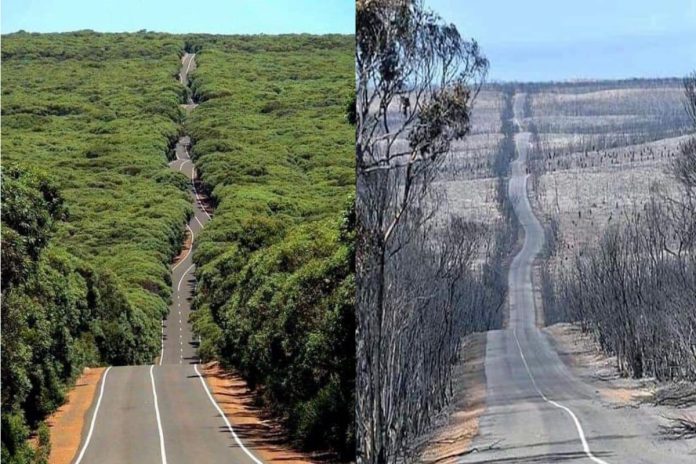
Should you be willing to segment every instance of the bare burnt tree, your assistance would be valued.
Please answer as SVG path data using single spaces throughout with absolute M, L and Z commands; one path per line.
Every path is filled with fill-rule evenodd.
M 664 380 L 675 379 L 696 380 L 696 311 L 693 304 L 696 299 L 696 265 L 693 233 L 683 229 L 685 209 L 681 205 L 661 201 L 656 198 L 639 212 L 628 215 L 625 224 L 611 228 L 597 248 L 588 250 L 576 258 L 574 269 L 560 282 L 559 307 L 566 309 L 571 320 L 579 322 L 585 330 L 593 334 L 606 353 L 616 355 L 619 369 L 624 373 L 637 377 L 648 375 Z
M 681 147 L 681 154 L 675 160 L 673 164 L 673 172 L 678 181 L 687 189 L 687 192 L 692 193 L 696 188 L 696 137 L 692 137 L 689 141 L 685 142 Z M 686 98 L 686 108 L 687 112 L 692 119 L 696 129 L 696 72 L 686 78 L 684 83 Z
M 684 83 L 686 99 L 685 107 L 688 115 L 692 120 L 695 127 L 696 125 L 696 71 L 689 76 L 685 78 Z
M 679 194 L 653 191 L 650 201 L 641 208 L 627 214 L 622 224 L 611 228 L 597 247 L 587 249 L 577 256 L 572 269 L 560 276 L 556 286 L 558 304 L 544 308 L 557 312 L 552 318 L 579 322 L 585 330 L 592 334 L 606 352 L 616 355 L 620 370 L 636 377 L 647 375 L 662 380 L 684 379 L 696 382 L 696 166 L 694 150 L 696 144 L 693 139 L 684 144 L 673 165 L 673 174 L 680 188 Z M 690 115 L 696 114 L 696 74 L 686 80 L 685 88 Z
M 456 359 L 463 298 L 471 265 L 474 233 L 463 223 L 436 224 L 437 204 L 441 202 L 432 186 L 451 141 L 464 137 L 470 129 L 470 109 L 488 67 L 475 42 L 463 40 L 454 25 L 444 24 L 436 14 L 424 8 L 420 0 L 358 0 L 356 29 L 357 119 L 356 135 L 358 240 L 356 257 L 357 311 L 356 433 L 358 438 L 357 462 L 384 463 L 397 461 L 408 440 L 424 428 L 432 414 L 443 405 L 452 362 Z

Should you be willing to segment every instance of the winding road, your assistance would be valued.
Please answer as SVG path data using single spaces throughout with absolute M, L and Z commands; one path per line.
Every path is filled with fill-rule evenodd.
M 182 172 L 191 180 L 191 193 L 195 212 L 187 226 L 191 246 L 184 250 L 181 257 L 172 267 L 172 302 L 168 316 L 162 326 L 162 350 L 156 365 L 114 367 L 107 369 L 102 377 L 96 397 L 89 412 L 78 454 L 73 463 L 123 464 L 134 463 L 187 464 L 196 462 L 207 463 L 262 463 L 251 450 L 246 448 L 216 402 L 199 371 L 196 353 L 197 344 L 188 321 L 191 310 L 190 301 L 195 283 L 191 249 L 196 238 L 211 216 L 196 188 L 196 171 L 189 154 L 190 138 L 184 135 L 176 144 L 176 159 L 170 163 L 171 169 Z M 195 54 L 183 55 L 180 82 L 188 86 L 188 73 L 195 68 Z M 190 99 L 186 109 L 192 109 L 196 106 Z
M 508 193 L 525 234 L 523 247 L 511 263 L 508 282 L 510 315 L 507 329 L 488 332 L 487 339 L 485 369 L 487 386 L 486 409 L 479 422 L 479 435 L 475 438 L 471 449 L 486 450 L 469 454 L 460 459 L 462 463 L 542 463 L 571 462 L 605 464 L 641 464 L 694 463 L 696 459 L 684 443 L 664 440 L 658 434 L 657 418 L 641 409 L 613 407 L 602 401 L 594 388 L 573 375 L 558 356 L 546 335 L 537 326 L 532 280 L 532 266 L 544 243 L 544 232 L 530 205 L 527 192 L 526 162 L 531 133 L 520 131 L 514 137 L 518 157 L 513 161 Z M 518 110 L 524 105 L 515 104 L 515 122 L 519 128 L 521 117 Z M 516 103 L 524 95 L 517 94 Z

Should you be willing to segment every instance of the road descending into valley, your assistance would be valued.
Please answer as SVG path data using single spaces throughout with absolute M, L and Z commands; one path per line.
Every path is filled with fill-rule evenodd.
M 527 194 L 526 162 L 531 133 L 519 131 L 515 137 L 517 157 L 513 163 L 508 193 L 525 234 L 524 245 L 511 263 L 508 279 L 510 310 L 508 327 L 504 330 L 492 331 L 487 334 L 485 369 L 487 387 L 486 410 L 480 419 L 479 433 L 470 447 L 481 450 L 461 457 L 461 463 L 539 463 L 572 462 L 606 464 L 640 464 L 694 463 L 696 459 L 682 441 L 666 441 L 658 435 L 658 422 L 654 416 L 634 407 L 616 408 L 602 401 L 594 388 L 573 375 L 558 356 L 546 336 L 537 326 L 534 296 L 532 286 L 532 266 L 544 243 L 544 230 L 533 212 Z M 515 104 L 516 125 L 520 127 L 521 116 L 516 109 L 524 106 Z
M 191 310 L 190 302 L 195 282 L 191 250 L 196 238 L 212 215 L 196 185 L 196 171 L 189 154 L 190 140 L 187 136 L 181 138 L 176 146 L 176 159 L 170 163 L 170 167 L 185 174 L 191 181 L 191 191 L 195 213 L 186 227 L 190 238 L 180 258 L 172 266 L 172 302 L 168 316 L 162 326 L 162 350 L 156 365 L 111 367 L 104 374 L 86 421 L 78 454 L 73 463 L 123 464 L 134 463 L 188 464 L 193 463 L 262 463 L 251 450 L 245 447 L 233 426 L 222 413 L 199 371 L 195 340 L 188 321 Z M 188 85 L 187 73 L 195 68 L 195 55 L 186 53 L 182 59 L 181 83 Z M 186 109 L 192 109 L 196 106 L 190 99 Z

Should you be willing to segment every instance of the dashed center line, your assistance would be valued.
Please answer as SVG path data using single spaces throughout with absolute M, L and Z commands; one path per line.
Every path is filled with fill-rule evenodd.
M 191 159 L 189 151 L 189 144 L 182 142 L 183 150 L 180 158 L 178 149 L 176 153 L 176 158 L 179 162 L 178 171 L 183 172 L 184 165 L 191 163 L 190 173 L 192 190 L 195 198 L 194 204 L 196 211 L 192 219 L 203 229 L 204 225 L 200 218 L 201 211 L 208 219 L 212 219 L 201 200 L 201 196 L 197 190 L 195 183 L 197 176 L 196 168 Z M 225 423 L 227 429 L 239 446 L 254 463 L 261 464 L 260 460 L 253 455 L 244 445 L 236 434 L 226 416 L 214 399 L 195 363 L 199 361 L 194 361 L 194 370 L 198 377 L 207 396 Z M 180 355 L 179 364 L 183 364 L 183 318 L 181 306 L 181 295 L 183 279 L 190 276 L 196 264 L 191 264 L 182 274 L 176 286 L 176 292 L 177 310 L 179 318 L 179 329 Z M 151 366 L 150 373 L 159 433 L 162 464 L 166 464 L 167 460 L 164 445 L 164 440 L 153 371 Z M 176 270 L 191 254 L 195 237 L 191 226 L 185 224 L 190 236 L 190 246 L 185 255 L 172 267 L 172 271 Z M 188 63 L 184 62 L 185 70 L 181 78 L 182 84 L 194 61 L 195 54 L 189 56 Z M 164 349 L 164 318 L 162 324 L 162 346 L 159 364 L 162 364 Z M 173 169 L 177 169 L 176 165 L 170 164 Z M 197 340 L 200 344 L 200 335 Z M 193 360 L 197 359 L 194 353 Z M 188 175 L 188 168 L 186 174 Z

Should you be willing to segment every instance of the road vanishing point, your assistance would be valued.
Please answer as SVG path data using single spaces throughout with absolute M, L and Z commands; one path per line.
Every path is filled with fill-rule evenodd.
M 180 138 L 176 146 L 176 159 L 169 164 L 171 169 L 184 173 L 191 181 L 191 195 L 194 206 L 194 214 L 187 226 L 191 245 L 172 267 L 172 302 L 168 316 L 162 323 L 162 350 L 155 365 L 109 367 L 105 372 L 98 387 L 98 392 L 88 413 L 78 453 L 73 464 L 102 464 L 157 463 L 165 464 L 222 463 L 261 464 L 260 460 L 245 446 L 236 429 L 227 419 L 212 395 L 199 369 L 199 361 L 196 354 L 197 344 L 190 326 L 191 300 L 195 281 L 191 250 L 196 238 L 211 216 L 196 187 L 196 171 L 189 154 L 190 138 L 186 136 Z M 195 54 L 183 55 L 180 82 L 188 85 L 188 73 L 195 68 Z M 191 109 L 196 106 L 190 99 L 186 108 Z
M 460 463 L 559 463 L 634 464 L 675 464 L 696 462 L 684 442 L 666 440 L 657 435 L 659 429 L 656 417 L 636 408 L 612 406 L 601 400 L 595 388 L 573 375 L 556 353 L 545 333 L 538 328 L 532 281 L 533 264 L 544 243 L 544 230 L 532 209 L 527 192 L 526 161 L 532 135 L 522 128 L 520 110 L 524 95 L 518 93 L 515 97 L 515 125 L 521 130 L 514 136 L 517 156 L 512 165 L 508 194 L 524 234 L 524 244 L 511 263 L 508 280 L 509 300 L 509 320 L 507 329 L 488 332 L 485 360 L 486 388 L 486 409 L 479 421 L 479 433 L 472 443 L 472 448 L 485 449 L 494 444 L 490 449 L 462 457 Z

